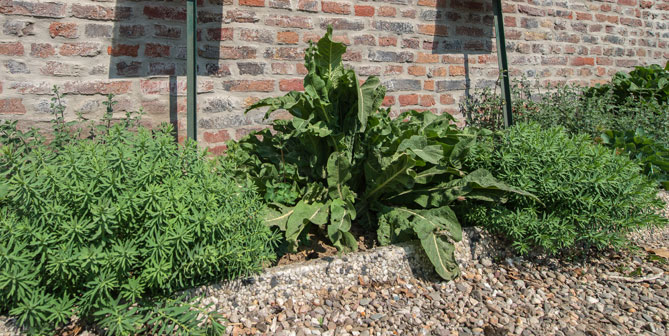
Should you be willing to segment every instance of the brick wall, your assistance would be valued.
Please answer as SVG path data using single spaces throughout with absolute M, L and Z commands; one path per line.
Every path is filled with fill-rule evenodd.
M 243 108 L 259 98 L 302 89 L 303 53 L 308 41 L 317 39 L 329 24 L 334 25 L 336 38 L 349 46 L 345 60 L 362 75 L 378 75 L 389 89 L 385 104 L 397 112 L 408 109 L 427 109 L 442 113 L 458 114 L 458 102 L 476 87 L 491 85 L 498 75 L 490 0 L 432 0 L 326 1 L 303 0 L 200 0 L 199 65 L 199 138 L 219 152 L 225 140 L 238 137 L 263 126 L 260 113 L 242 114 Z M 106 93 L 117 94 L 117 115 L 142 107 L 146 112 L 145 122 L 150 125 L 165 121 L 176 123 L 183 134 L 185 114 L 185 1 L 89 0 L 0 0 L 0 119 L 19 119 L 24 126 L 43 125 L 49 118 L 50 88 L 58 84 L 66 94 L 67 116 L 73 119 L 78 111 L 90 118 L 99 118 L 104 110 L 102 102 Z M 512 77 L 523 74 L 542 83 L 573 82 L 588 85 L 607 80 L 614 72 L 649 63 L 665 63 L 669 58 L 669 0 L 505 0 L 503 4 Z

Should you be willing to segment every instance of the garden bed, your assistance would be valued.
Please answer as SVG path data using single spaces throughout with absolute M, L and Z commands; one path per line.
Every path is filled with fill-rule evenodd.
M 439 278 L 418 245 L 409 243 L 377 248 L 367 251 L 273 267 L 253 277 L 192 289 L 189 294 L 206 296 L 203 303 L 213 303 L 226 318 L 227 334 L 310 335 L 389 335 L 406 334 L 467 335 L 471 334 L 504 335 L 508 334 L 535 335 L 553 334 L 568 335 L 665 334 L 669 326 L 669 264 L 645 251 L 608 252 L 587 259 L 569 262 L 534 256 L 520 258 L 484 230 L 477 228 L 465 228 L 462 242 L 456 245 L 456 258 L 462 269 L 462 277 L 446 283 Z M 661 229 L 650 229 L 630 235 L 639 247 L 666 248 L 669 243 L 669 227 Z M 18 335 L 5 319 L 0 319 L 0 335 Z M 663 211 L 669 216 L 669 194 L 664 192 L 660 195 L 668 204 Z

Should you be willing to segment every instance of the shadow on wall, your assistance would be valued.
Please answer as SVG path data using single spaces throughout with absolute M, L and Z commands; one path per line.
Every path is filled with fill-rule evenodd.
M 176 76 L 186 76 L 186 45 L 187 29 L 186 25 L 187 15 L 186 0 L 162 1 L 116 0 L 116 23 L 114 29 L 110 52 L 109 78 L 146 78 L 140 82 L 140 91 L 142 95 L 162 95 L 169 94 L 169 120 L 178 132 L 179 120 L 177 114 L 185 112 L 186 80 Z M 221 41 L 232 40 L 232 29 L 220 27 L 223 20 L 223 0 L 198 0 L 198 47 L 199 51 L 198 68 L 198 75 L 209 76 L 226 76 L 231 74 L 228 69 L 219 65 L 218 61 L 221 50 Z M 169 82 L 160 79 L 150 79 L 157 76 L 164 77 L 169 75 Z M 151 109 L 151 103 L 142 102 L 145 108 Z
M 428 21 L 434 21 L 432 48 L 432 54 L 441 55 L 449 55 L 442 58 L 441 63 L 449 64 L 448 68 L 441 69 L 442 72 L 448 71 L 448 76 L 464 76 L 464 79 L 436 81 L 434 89 L 438 92 L 443 92 L 461 90 L 465 90 L 465 96 L 469 96 L 471 87 L 471 63 L 480 63 L 497 62 L 496 55 L 492 54 L 496 49 L 494 45 L 494 18 L 491 0 L 484 1 L 478 0 L 436 0 L 435 10 L 425 10 L 420 13 L 422 19 Z M 484 78 L 495 77 L 499 74 L 495 68 L 488 66 L 477 68 L 481 71 L 492 71 L 494 75 L 486 74 L 476 74 Z M 496 79 L 483 79 L 478 81 L 476 87 L 489 87 L 495 85 Z M 434 77 L 444 77 L 445 73 L 433 74 Z M 469 57 L 472 55 L 488 55 L 488 57 Z

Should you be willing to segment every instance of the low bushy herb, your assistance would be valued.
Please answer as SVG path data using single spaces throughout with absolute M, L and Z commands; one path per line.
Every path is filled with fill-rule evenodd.
M 542 89 L 524 79 L 514 81 L 511 87 L 514 119 L 519 122 L 535 122 L 545 127 L 562 126 L 572 134 L 585 133 L 597 138 L 604 130 L 624 131 L 640 127 L 645 130 L 646 135 L 664 146 L 669 148 L 669 102 L 666 97 L 662 99 L 660 93 L 669 90 L 669 85 L 658 72 L 659 66 L 651 66 L 644 68 L 639 67 L 630 74 L 620 73 L 610 83 L 597 89 L 580 87 L 573 85 L 561 85 Z M 503 105 L 501 96 L 496 87 L 478 90 L 462 104 L 461 108 L 469 126 L 498 130 L 503 127 L 502 112 Z M 624 78 L 630 81 L 647 72 L 653 73 L 654 78 L 646 81 L 643 89 L 622 92 L 624 87 L 633 88 L 632 83 L 626 86 L 618 83 Z M 652 91 L 653 100 L 640 92 Z M 652 84 L 657 86 L 651 89 Z
M 620 246 L 624 244 L 629 231 L 645 226 L 667 223 L 655 210 L 663 205 L 656 197 L 657 190 L 654 183 L 642 174 L 637 163 L 607 147 L 594 144 L 593 140 L 587 135 L 570 135 L 561 127 L 542 129 L 538 124 L 519 124 L 503 132 L 497 141 L 480 142 L 473 150 L 467 161 L 467 166 L 487 169 L 500 179 L 536 195 L 542 203 L 530 198 L 511 196 L 506 204 L 469 203 L 461 211 L 468 223 L 485 226 L 508 237 L 519 252 L 523 254 L 535 249 L 556 253 L 579 247 L 597 247 Z
M 153 131 L 140 127 L 131 132 L 132 120 L 113 125 L 105 120 L 104 130 L 91 139 L 61 138 L 48 144 L 34 131 L 20 132 L 13 121 L 0 126 L 0 272 L 0 313 L 9 313 L 32 333 L 49 333 L 54 328 L 68 323 L 71 316 L 76 315 L 85 321 L 97 321 L 113 335 L 142 334 L 189 334 L 221 330 L 215 314 L 204 313 L 193 304 L 181 304 L 168 298 L 172 293 L 189 287 L 255 272 L 274 258 L 273 248 L 277 239 L 262 222 L 263 205 L 251 185 L 240 185 L 229 176 L 227 160 L 209 160 L 191 141 L 184 147 L 176 145 L 170 125 Z M 66 134 L 61 113 L 55 124 L 61 135 Z
M 462 169 L 462 160 L 476 139 L 476 133 L 458 130 L 450 115 L 437 116 L 429 112 L 408 111 L 392 121 L 387 110 L 379 109 L 386 92 L 378 78 L 371 76 L 362 85 L 354 71 L 346 69 L 341 62 L 346 46 L 332 41 L 332 32 L 329 28 L 327 33 L 316 45 L 312 45 L 305 54 L 307 73 L 304 92 L 290 92 L 284 97 L 261 100 L 250 108 L 269 107 L 266 116 L 278 109 L 285 109 L 293 116 L 292 120 L 276 120 L 273 124 L 274 132 L 266 130 L 252 134 L 238 142 L 230 144 L 229 157 L 237 161 L 239 176 L 250 176 L 272 208 L 266 222 L 284 232 L 286 241 L 295 246 L 310 224 L 319 227 L 339 250 L 356 250 L 357 242 L 351 232 L 352 227 L 376 231 L 379 242 L 385 244 L 418 238 L 439 275 L 448 280 L 457 275 L 453 244 L 461 239 L 461 228 L 450 206 L 458 199 L 475 198 L 486 200 L 499 199 L 508 191 L 520 192 L 496 180 L 485 170 L 466 171 Z

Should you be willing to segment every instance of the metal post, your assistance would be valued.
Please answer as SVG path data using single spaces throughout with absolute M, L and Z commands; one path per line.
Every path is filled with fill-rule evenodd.
M 512 110 L 512 106 L 510 88 L 506 47 L 504 29 L 504 24 L 501 4 L 501 0 L 492 0 L 493 4 L 494 20 L 495 29 L 499 70 L 501 77 L 501 88 L 505 103 L 503 116 L 504 118 L 504 124 L 507 128 L 513 124 Z
M 187 85 L 187 137 L 190 139 L 197 140 L 197 120 L 196 116 L 197 98 L 197 4 L 196 0 L 187 0 Z

